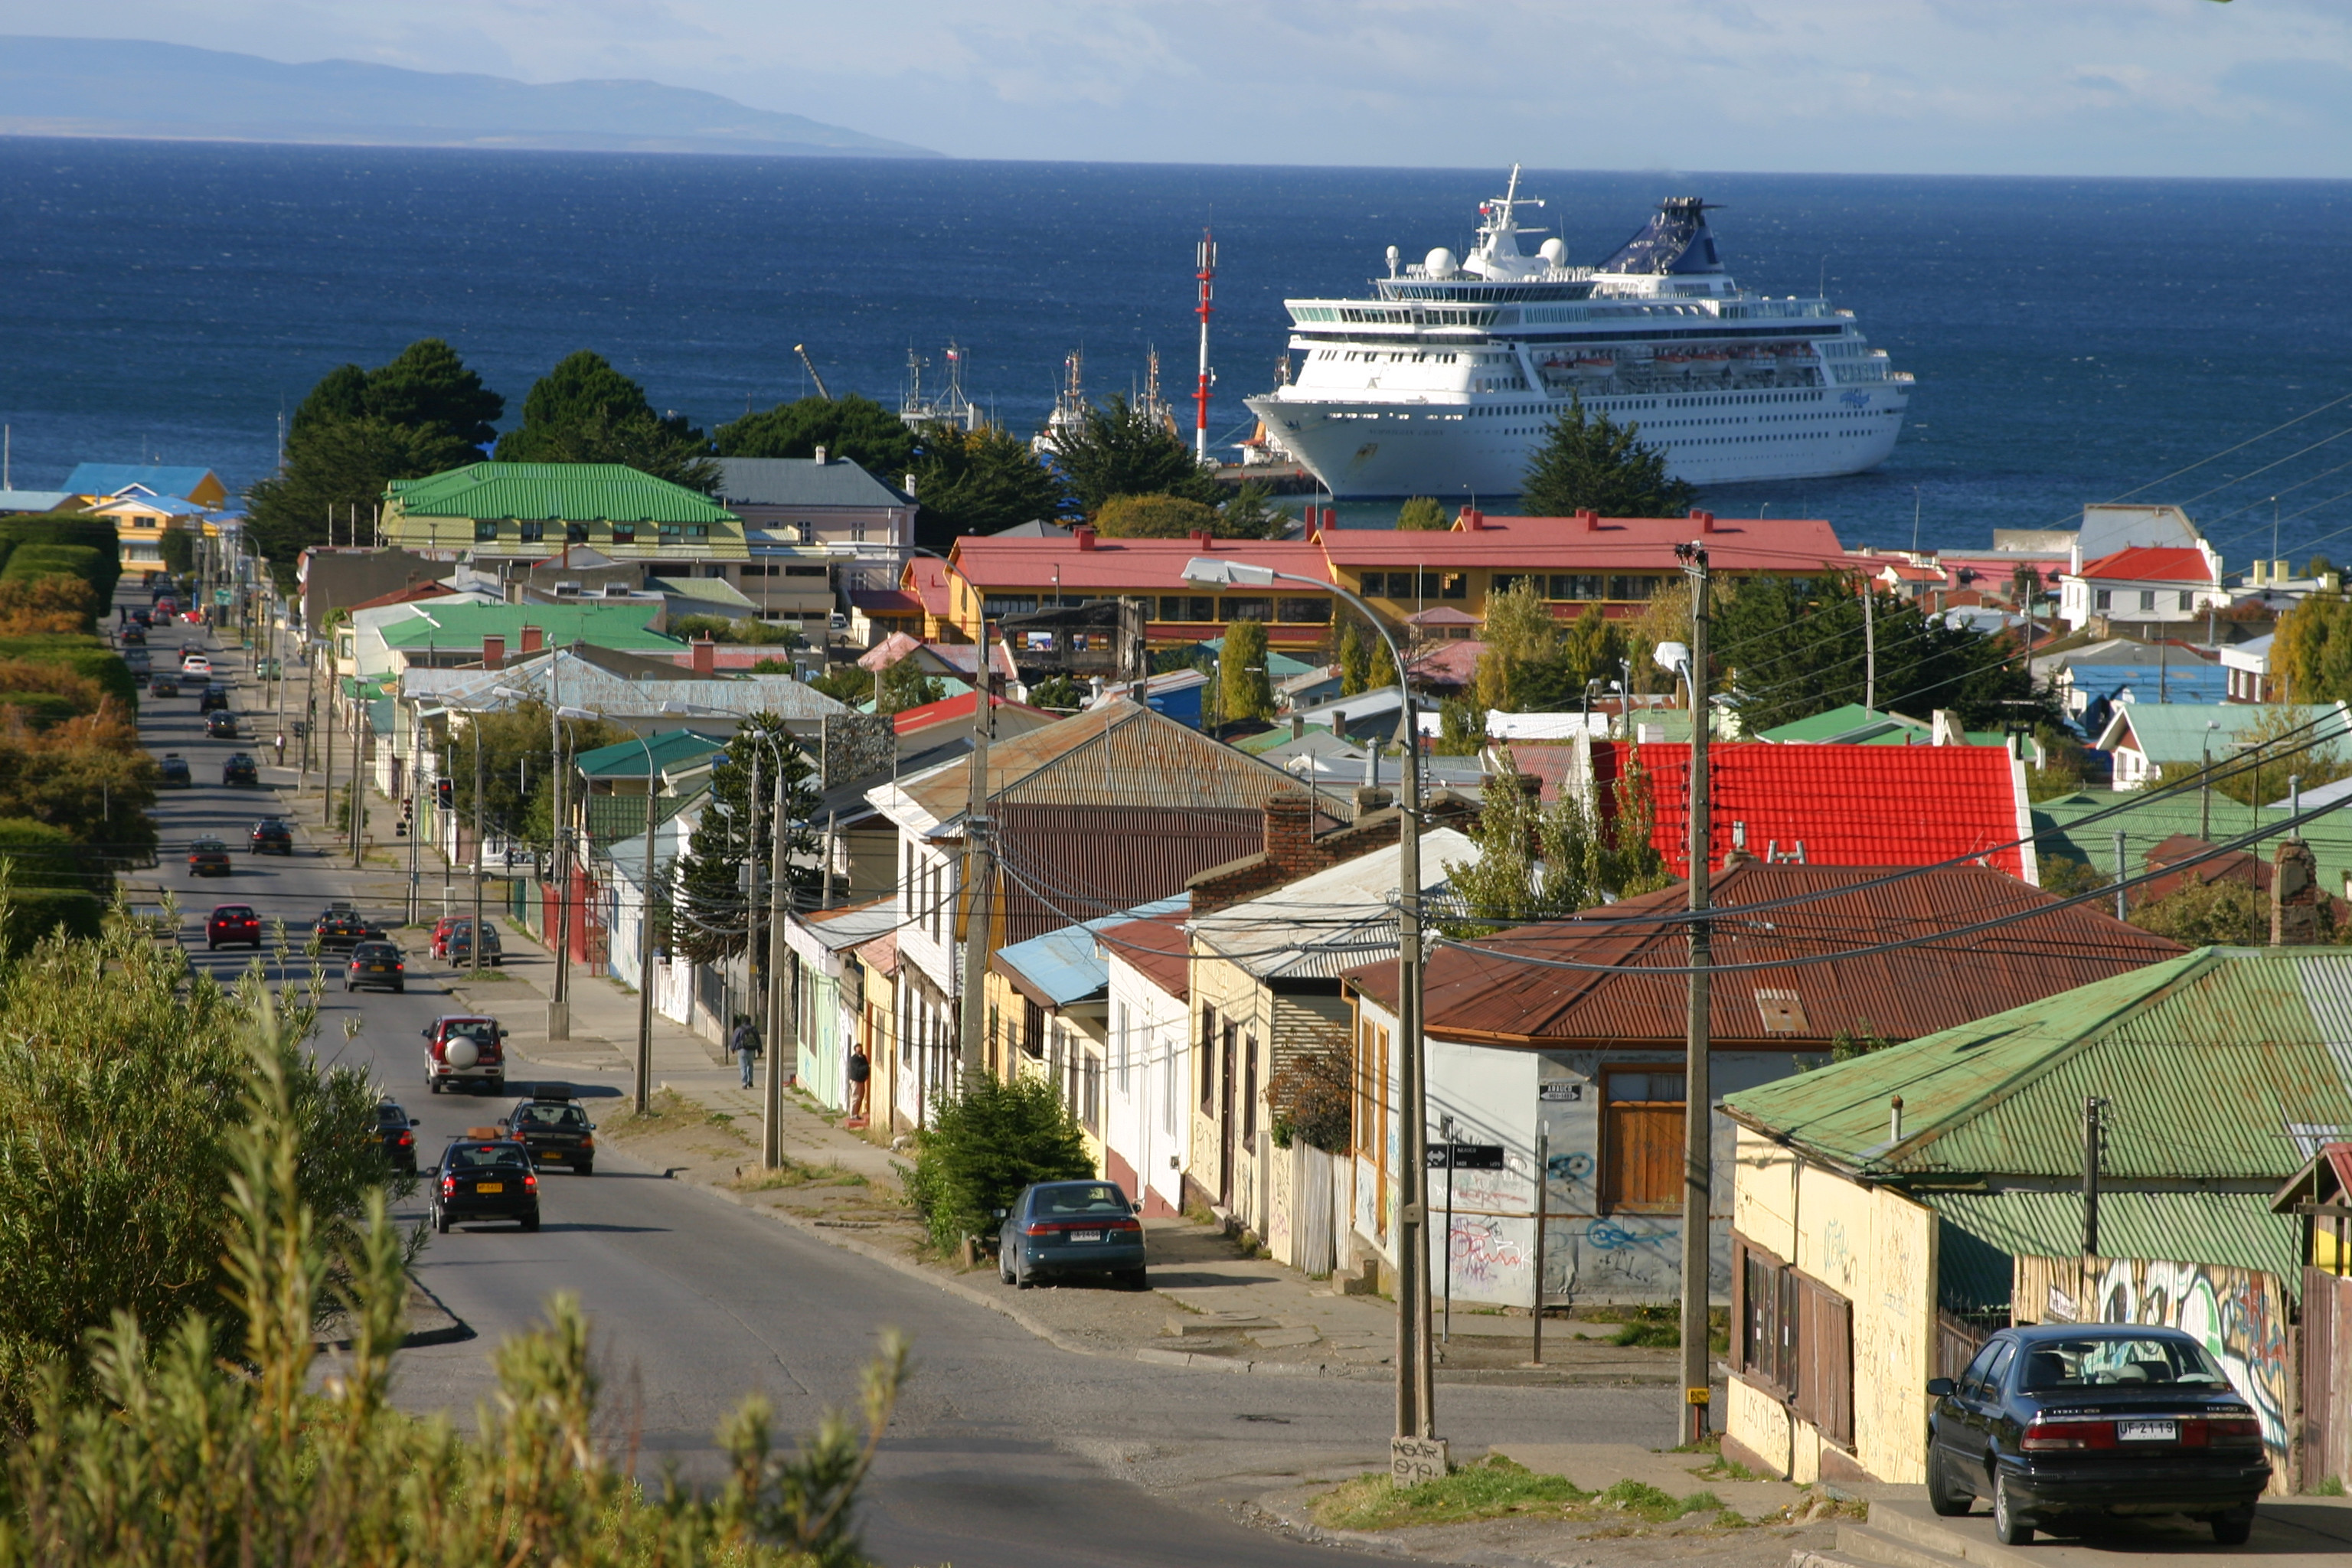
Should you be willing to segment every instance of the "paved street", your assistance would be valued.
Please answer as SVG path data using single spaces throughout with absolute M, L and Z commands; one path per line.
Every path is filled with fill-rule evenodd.
M 402 1401 L 466 1421 L 488 1391 L 488 1353 L 500 1337 L 530 1324 L 551 1291 L 574 1290 L 593 1315 L 604 1350 L 614 1438 L 708 1477 L 716 1422 L 748 1393 L 765 1393 L 789 1432 L 812 1426 L 823 1407 L 854 1398 L 856 1368 L 885 1325 L 911 1334 L 917 1368 L 866 1505 L 866 1542 L 882 1562 L 972 1564 L 1277 1564 L 1328 1561 L 1331 1552 L 1241 1527 L 1219 1507 L 1320 1469 L 1376 1462 L 1384 1456 L 1390 1392 L 1379 1382 L 1235 1374 L 1070 1354 L 998 1314 L 676 1182 L 607 1147 L 593 1178 L 547 1173 L 541 1234 L 487 1227 L 433 1237 L 419 1276 L 479 1338 L 404 1354 Z M 263 791 L 221 789 L 220 762 L 240 746 L 268 763 L 273 721 L 257 711 L 237 742 L 205 739 L 193 693 L 144 704 L 142 732 L 149 750 L 187 757 L 196 786 L 163 796 L 161 869 L 131 879 L 180 896 L 197 962 L 227 977 L 252 962 L 246 952 L 205 953 L 201 918 L 215 902 L 238 901 L 300 928 L 331 898 L 358 897 L 371 917 L 395 922 L 403 911 L 377 896 L 400 881 L 388 868 L 356 874 L 304 835 L 292 859 L 247 855 L 245 833 L 293 784 L 293 771 L 265 766 Z M 1672 1412 L 1658 1390 L 1444 1387 L 1439 1397 L 1446 1433 L 1473 1452 L 1493 1443 L 1620 1441 L 1671 1430 Z M 447 999 L 428 974 L 400 995 L 329 994 L 317 1048 L 363 1065 L 423 1122 L 425 1156 L 499 1102 L 427 1097 L 422 1087 L 419 1032 Z M 183 874 L 189 839 L 210 831 L 229 840 L 235 875 L 198 884 Z M 423 928 L 394 934 L 415 961 L 423 957 Z M 177 636 L 152 638 L 158 667 L 176 658 Z M 216 666 L 241 680 L 244 657 L 215 650 Z M 595 1111 L 619 1114 L 619 1089 L 605 1088 Z M 544 963 L 535 948 L 511 941 L 517 963 Z M 239 685 L 236 700 L 261 706 L 258 689 Z M 389 836 L 390 814 L 377 803 L 380 836 Z

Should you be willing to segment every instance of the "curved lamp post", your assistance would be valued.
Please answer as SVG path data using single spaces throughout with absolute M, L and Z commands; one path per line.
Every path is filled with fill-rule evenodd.
M 1404 1106 L 1395 1195 L 1398 1230 L 1398 1323 L 1394 1438 L 1427 1439 L 1435 1437 L 1426 1189 L 1426 1085 L 1422 1037 L 1421 803 L 1416 710 L 1402 650 L 1376 614 L 1357 595 L 1331 582 L 1234 560 L 1202 555 L 1189 560 L 1181 574 L 1187 583 L 1202 587 L 1266 587 L 1286 580 L 1334 594 L 1358 611 L 1386 644 L 1398 674 L 1402 702 L 1402 819 L 1399 837 L 1399 1078 Z

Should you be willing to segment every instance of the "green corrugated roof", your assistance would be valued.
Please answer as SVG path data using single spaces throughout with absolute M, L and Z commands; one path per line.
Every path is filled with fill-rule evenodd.
M 582 773 L 591 778 L 616 778 L 643 779 L 646 770 L 646 745 L 650 746 L 656 766 L 665 773 L 727 747 L 728 740 L 682 730 L 657 733 L 647 738 L 646 746 L 635 741 L 622 742 L 578 753 L 575 760 Z M 626 798 L 641 801 L 641 795 L 633 795 Z
M 2103 1192 L 2100 1200 L 2099 1249 L 2102 1256 L 2159 1258 L 2231 1266 L 2295 1278 L 2300 1223 L 2295 1216 L 2273 1215 L 2265 1194 L 2184 1192 Z M 2081 1193 L 2011 1190 L 1993 1194 L 1921 1193 L 1919 1199 L 1967 1236 L 2009 1256 L 2072 1257 L 2082 1252 L 2084 1215 Z M 1950 1245 L 1948 1229 L 1942 1252 L 1948 1271 L 1962 1277 L 1938 1283 L 1947 1306 L 1989 1306 L 2010 1300 L 2008 1270 L 1980 1267 L 1978 1249 Z
M 539 521 L 708 523 L 740 521 L 736 515 L 695 491 L 619 464 L 516 463 L 488 461 L 424 478 L 392 481 L 386 495 L 407 516 Z
M 2266 722 L 2302 725 L 2315 720 L 2325 721 L 2297 741 L 2345 735 L 2349 731 L 2341 704 L 2194 704 L 2136 702 L 2118 706 L 2116 716 L 2128 718 L 2131 732 L 2143 754 L 2158 763 L 2200 763 L 2208 743 L 2208 723 L 2212 724 L 2210 749 L 2217 759 L 2227 755 L 2231 742 L 2251 734 Z M 2281 764 L 2282 785 L 2288 765 Z
M 1729 1115 L 1831 1165 L 1897 1184 L 1948 1185 L 1990 1178 L 2078 1178 L 2081 1169 L 2084 1097 L 2110 1100 L 2106 1171 L 2115 1181 L 2180 1179 L 2285 1180 L 2308 1158 L 2308 1142 L 2352 1128 L 2352 949 L 2203 949 L 1963 1026 L 1727 1097 Z M 1903 1142 L 1889 1146 L 1891 1100 L 1903 1099 Z
M 576 641 L 594 647 L 632 651 L 674 651 L 685 646 L 679 640 L 648 629 L 648 623 L 664 613 L 664 605 L 645 601 L 607 605 L 433 604 L 417 606 L 421 614 L 385 624 L 380 630 L 388 647 L 404 649 L 425 647 L 478 647 L 485 636 L 504 637 L 509 658 L 520 653 L 521 631 L 526 625 L 541 627 L 549 645 L 564 647 Z
M 2201 806 L 2195 790 L 2158 797 L 2149 791 L 2086 790 L 2032 805 L 2031 810 L 2042 857 L 2053 854 L 2084 861 L 2104 874 L 2112 874 L 2115 863 L 2114 833 L 2126 832 L 2126 863 L 2135 875 L 2144 869 L 2147 852 L 2175 835 L 2199 836 Z M 2352 812 L 2339 812 L 2308 822 L 2299 832 L 2318 858 L 2322 886 L 2341 894 L 2352 868 Z M 2210 801 L 2210 826 L 2213 839 L 2235 838 L 2253 830 L 2256 826 L 2282 823 L 2293 815 L 2284 807 L 2256 809 L 2216 793 Z M 2266 769 L 2264 795 L 2274 800 L 2286 796 L 2284 768 L 2272 788 Z M 2084 819 L 2119 805 L 2130 808 L 2109 817 L 2086 823 Z M 2253 847 L 2267 860 L 2279 840 L 2272 837 Z

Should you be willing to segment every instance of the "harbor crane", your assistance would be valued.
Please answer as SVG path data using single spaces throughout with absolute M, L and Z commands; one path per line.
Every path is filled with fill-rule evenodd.
M 794 351 L 814 384 L 820 397 L 826 402 L 832 401 L 830 394 L 806 350 L 804 344 L 795 343 Z

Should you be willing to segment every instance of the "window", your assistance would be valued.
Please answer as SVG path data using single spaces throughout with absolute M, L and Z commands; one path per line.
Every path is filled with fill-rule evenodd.
M 1615 600 L 1647 600 L 1655 594 L 1658 581 L 1657 577 L 1618 574 L 1611 576 L 1609 597 Z
M 861 522 L 851 524 L 850 533 L 851 542 L 861 544 L 866 542 L 866 525 Z
M 1204 1115 L 1212 1113 L 1214 1106 L 1214 1054 L 1217 1033 L 1217 1017 L 1213 1008 L 1203 1006 L 1201 1015 L 1201 1035 L 1200 1109 Z
M 1032 595 L 988 595 L 983 598 L 982 614 L 987 617 L 1034 613 L 1037 607 L 1037 600 Z
M 1255 1151 L 1258 1122 L 1258 1064 L 1257 1043 L 1254 1034 L 1244 1037 L 1242 1044 L 1244 1054 L 1244 1092 L 1242 1098 L 1242 1138 L 1244 1148 Z
M 783 568 L 783 575 L 788 578 L 809 579 L 824 579 L 827 574 L 827 568 L 821 565 L 789 565 Z
M 1207 596 L 1180 595 L 1161 595 L 1159 602 L 1159 617 L 1164 621 L 1209 622 L 1214 618 L 1213 600 Z
M 519 523 L 519 536 L 521 542 L 527 543 L 536 543 L 543 541 L 545 526 L 541 521 L 523 521 Z
M 1163 1132 L 1172 1135 L 1178 1130 L 1176 1107 L 1179 1098 L 1177 1083 L 1177 1051 L 1171 1047 L 1161 1059 L 1161 1126 Z M 1158 1037 L 1159 1029 L 1155 1026 L 1148 1033 L 1153 1037 Z
M 565 534 L 565 543 L 570 544 L 586 544 L 589 541 L 589 525 L 584 522 L 568 522 L 564 525 Z
M 803 546 L 815 544 L 816 541 L 816 531 L 813 522 L 803 521 L 793 524 L 793 531 L 796 542 Z
M 488 542 L 497 541 L 499 531 L 499 525 L 495 521 L 477 520 L 474 526 L 474 538 L 477 542 Z
M 2185 614 L 2194 610 L 2194 595 L 2192 591 L 2183 590 L 2178 594 L 2178 609 Z
M 1331 602 L 1327 598 L 1297 597 L 1279 599 L 1276 603 L 1276 619 L 1284 623 L 1303 624 L 1328 624 L 1331 618 Z
M 635 524 L 615 522 L 610 526 L 611 542 L 615 545 L 632 545 L 635 542 L 636 528 Z
M 1670 1212 L 1682 1201 L 1685 1131 L 1685 1088 L 1680 1071 L 1613 1071 L 1605 1076 L 1603 1100 L 1601 1205 L 1604 1213 L 1624 1210 Z
M 677 543 L 683 539 L 683 531 L 680 524 L 665 522 L 657 524 L 656 534 L 659 541 L 664 543 Z
M 2104 611 L 2112 608 L 2112 591 L 2104 589 L 2100 589 L 2094 592 L 2094 608 Z
M 1221 619 L 1228 623 L 1244 620 L 1265 622 L 1273 618 L 1273 600 L 1262 597 L 1226 596 L 1222 601 Z
M 2139 592 L 2139 609 L 2144 613 L 2153 612 L 2156 607 L 2156 592 L 2152 590 L 2144 590 Z
M 1853 1442 L 1853 1371 L 1851 1304 L 1843 1296 L 1733 1233 L 1733 1370 L 1746 1381 L 1773 1394 L 1832 1443 L 1850 1448 Z M 1988 1364 L 1981 1354 L 1969 1373 Z
M 1439 589 L 1437 596 L 1444 600 L 1462 600 L 1467 597 L 1468 580 L 1466 573 L 1454 572 L 1439 574 Z
M 1117 1005 L 1111 1044 L 1114 1058 L 1117 1089 L 1123 1098 L 1131 1094 L 1129 1025 L 1127 1005 L 1122 1002 Z
M 1554 600 L 1597 600 L 1604 597 L 1604 578 L 1598 574 L 1555 574 L 1549 576 L 1546 597 Z
M 1023 1025 L 1021 1043 L 1024 1053 L 1034 1058 L 1043 1058 L 1046 1040 L 1046 1031 L 1043 1010 L 1034 1001 L 1024 998 L 1023 1004 Z

